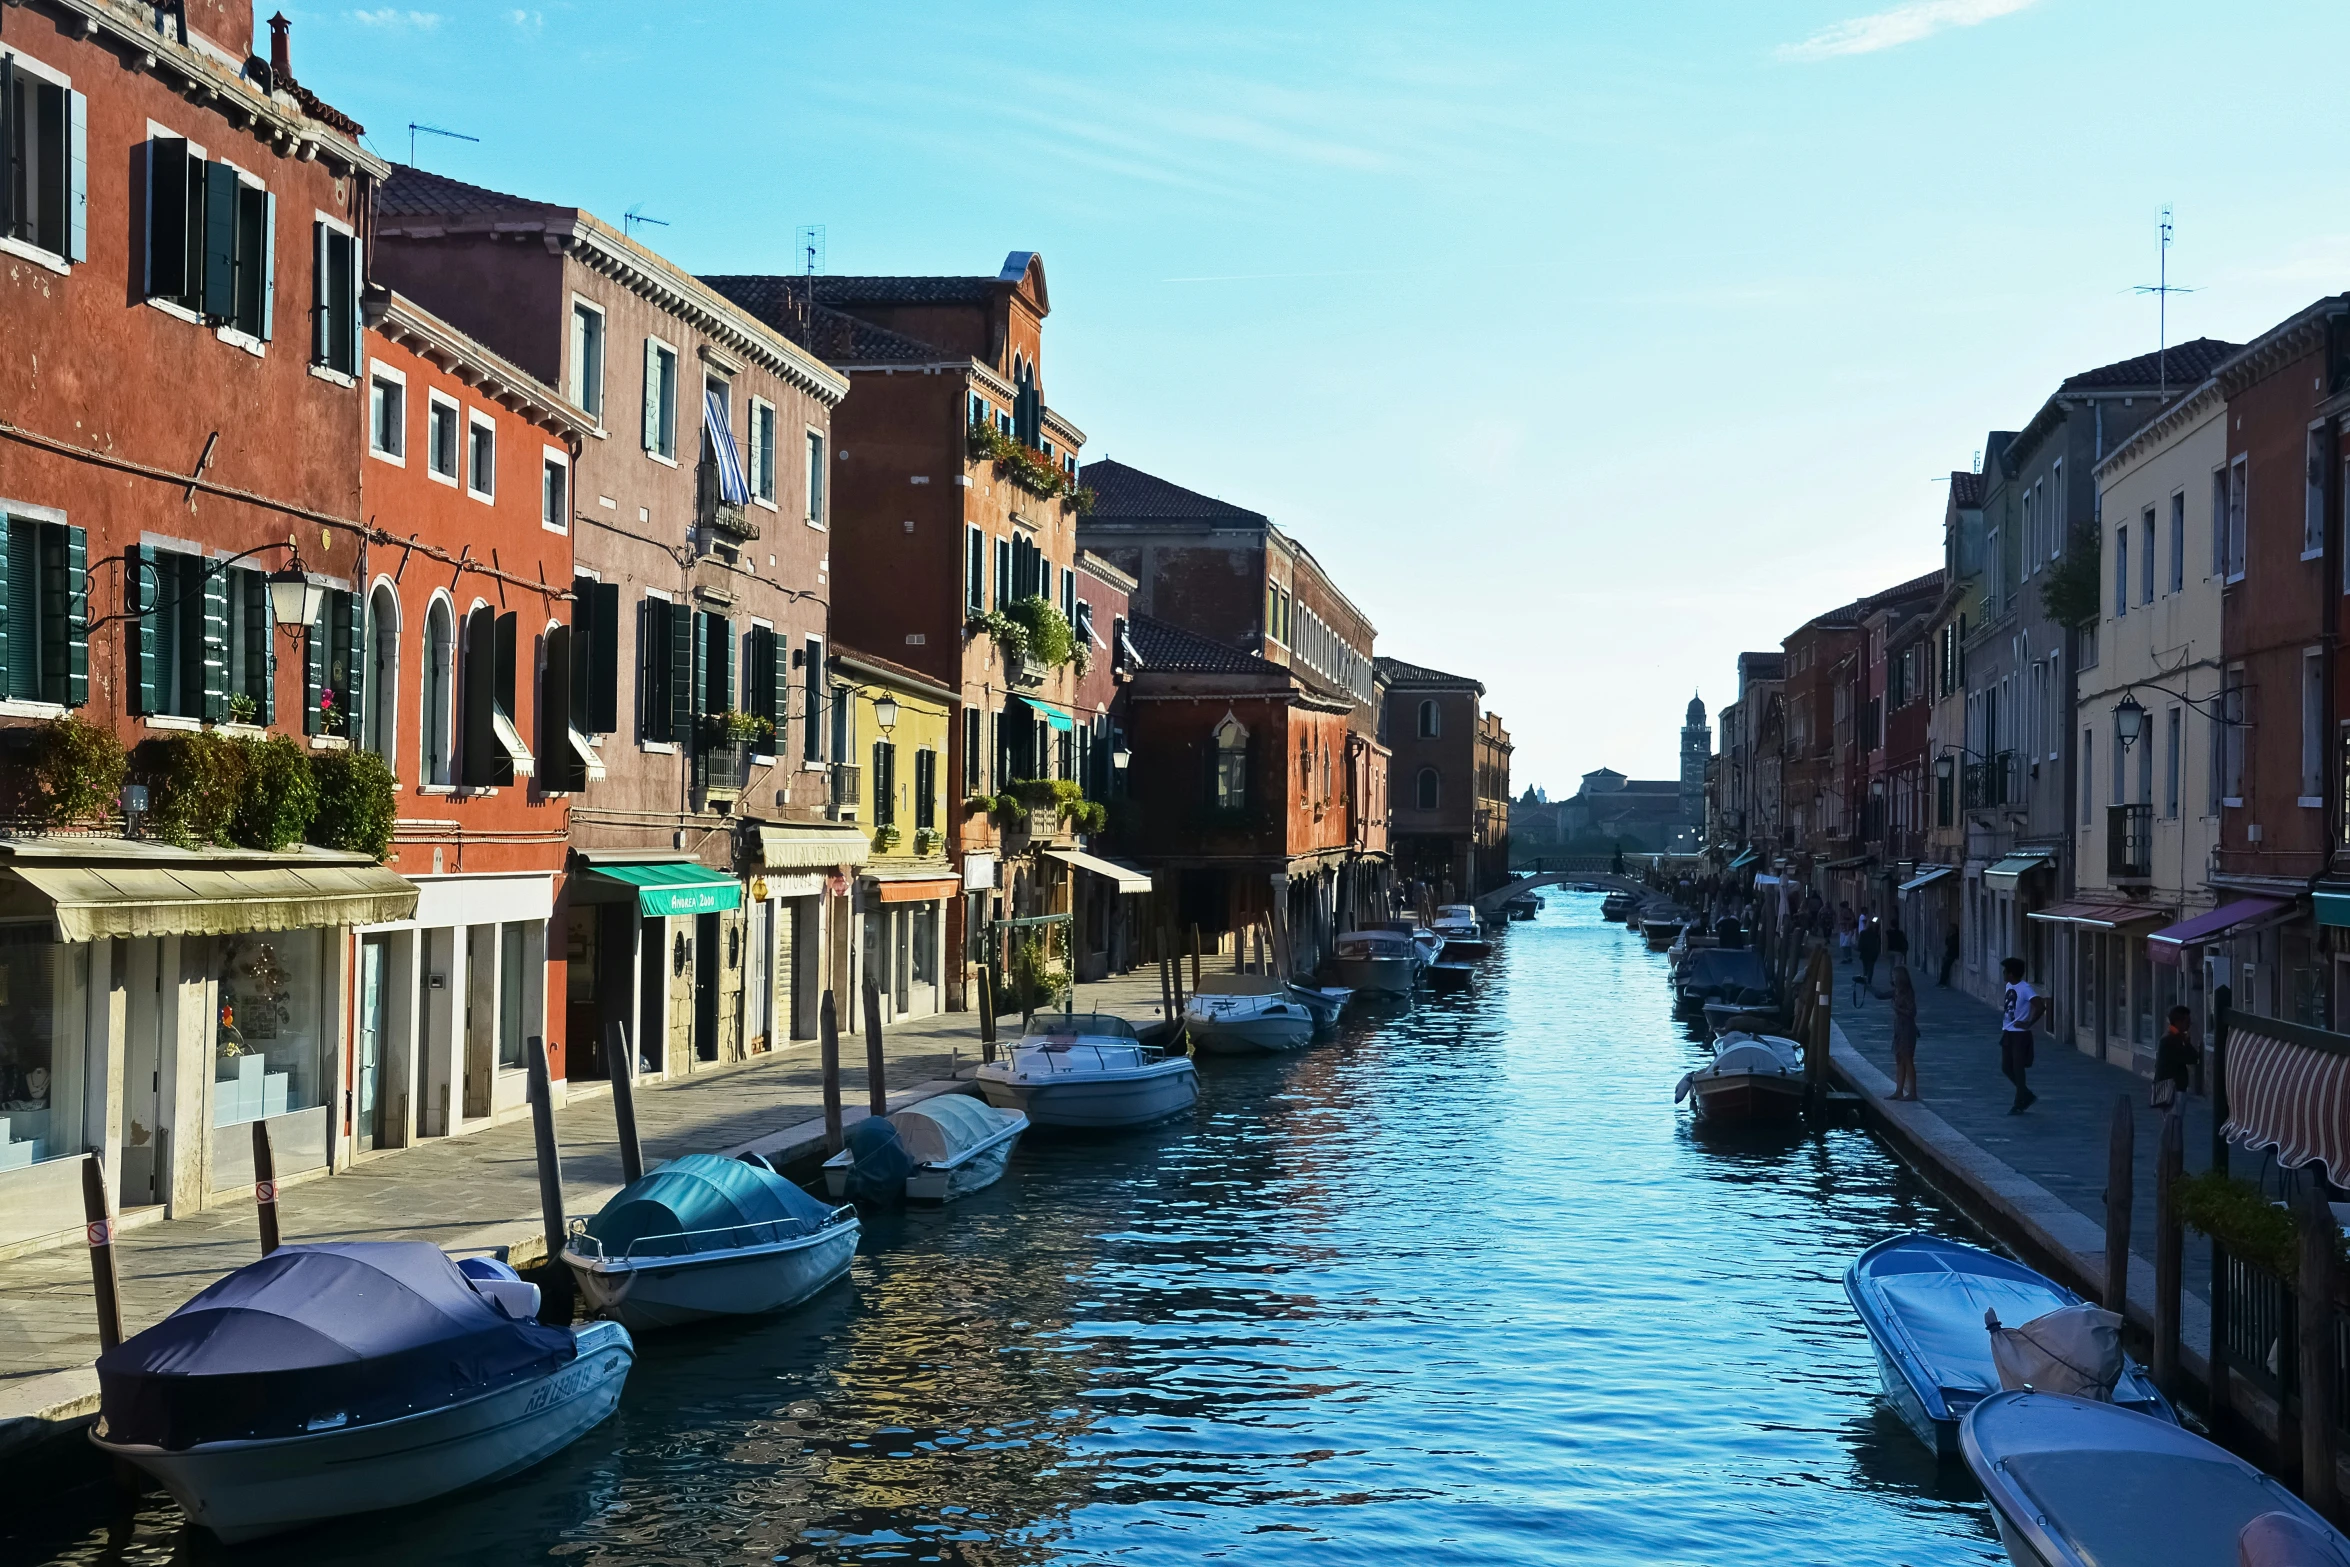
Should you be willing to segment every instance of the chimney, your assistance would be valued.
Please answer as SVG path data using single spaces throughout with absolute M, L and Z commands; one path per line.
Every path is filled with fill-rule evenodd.
M 290 49 L 289 44 L 290 20 L 280 11 L 270 18 L 271 45 L 270 61 L 273 80 L 279 85 L 289 85 L 294 80 L 290 65 Z

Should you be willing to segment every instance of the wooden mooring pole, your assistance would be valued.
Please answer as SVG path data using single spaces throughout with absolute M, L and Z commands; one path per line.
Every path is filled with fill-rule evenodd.
M 633 1097 L 633 1081 L 636 1069 L 635 1055 L 624 1020 L 613 1019 L 606 1026 L 606 1062 L 613 1100 L 617 1138 L 624 1184 L 632 1184 L 644 1175 L 644 1166 Z
M 2175 1399 L 2178 1393 L 2183 1277 L 2183 1221 L 2179 1206 L 2179 1186 L 2183 1178 L 2183 1119 L 2175 1108 L 2164 1117 L 2158 1146 L 2156 1182 L 2155 1291 L 2153 1317 L 2152 1375 L 2165 1396 Z
M 1161 992 L 1162 1020 L 1172 1023 L 1174 1018 L 1168 956 L 1162 951 L 1157 961 L 1158 976 Z
M 979 969 L 980 1019 L 983 1063 L 994 1063 L 997 1053 L 996 1002 L 993 966 L 982 964 Z
M 863 983 L 869 1108 L 872 1115 L 882 1117 L 888 1114 L 884 1042 L 880 995 L 874 978 L 868 973 Z
M 101 1350 L 111 1350 L 121 1343 L 123 1336 L 119 1281 L 114 1253 L 114 1222 L 101 1157 L 94 1153 L 85 1157 L 82 1174 L 87 1240 L 89 1247 Z
M 2134 1108 L 2130 1094 L 2116 1096 L 2111 1120 L 2108 1178 L 2105 1196 L 2104 1306 L 2108 1310 L 2127 1318 L 2130 1242 L 2134 1197 Z
M 1191 927 L 1191 947 L 1190 951 L 1192 992 L 1196 995 L 1200 987 L 1201 965 L 1201 935 L 1199 925 L 1195 922 Z
M 266 1118 L 251 1121 L 251 1145 L 261 1256 L 268 1257 L 280 1246 L 273 1150 Z
M 567 1233 L 548 1055 L 542 1036 L 532 1035 L 526 1041 L 529 1099 L 531 1108 L 547 1264 L 541 1287 L 540 1321 L 555 1326 L 568 1326 L 574 1313 L 571 1273 L 562 1259 Z
M 2316 1165 L 2304 1173 L 2305 1187 L 2299 1231 L 2298 1369 L 2303 1500 L 2331 1520 L 2338 1515 L 2333 1404 L 2335 1389 L 2334 1279 L 2339 1233 Z
M 819 1034 L 823 1108 L 827 1153 L 836 1155 L 843 1147 L 843 1122 L 840 1077 L 840 1052 L 836 996 L 828 987 L 821 997 Z

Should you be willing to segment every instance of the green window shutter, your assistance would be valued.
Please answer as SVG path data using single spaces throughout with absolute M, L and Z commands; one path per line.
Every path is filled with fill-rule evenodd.
M 69 526 L 63 529 L 63 579 L 57 599 L 61 608 L 60 643 L 65 653 L 63 702 L 69 707 L 81 707 L 88 703 L 87 566 L 87 534 L 84 528 Z
M 127 651 L 136 671 L 135 711 L 143 715 L 159 712 L 157 622 L 155 613 L 160 582 L 156 550 L 151 547 L 134 545 L 125 550 L 124 594 L 127 609 L 138 611 L 126 624 Z
M 85 95 L 69 92 L 67 96 L 66 203 L 66 258 L 70 263 L 87 260 L 87 105 Z
M 20 695 L 17 672 L 11 658 L 11 641 L 17 642 L 21 657 L 21 637 L 12 637 L 12 627 L 28 613 L 20 604 L 20 595 L 25 591 L 17 583 L 11 569 L 12 535 L 10 518 L 5 511 L 0 511 L 0 696 L 15 698 Z M 5 131 L 0 128 L 0 167 L 5 167 Z M 31 526 L 20 522 L 19 528 Z
M 205 197 L 205 222 L 202 253 L 203 261 L 200 296 L 203 315 L 225 323 L 236 318 L 236 234 L 238 225 L 240 183 L 235 170 L 226 164 L 207 161 L 204 165 Z
M 738 706 L 735 679 L 736 639 L 731 618 L 713 616 L 712 629 L 715 643 L 713 664 L 716 672 L 714 710 L 731 710 Z
M 147 141 L 146 294 L 176 299 L 188 292 L 187 263 L 187 230 L 189 197 L 188 152 L 186 140 L 176 137 L 152 137 Z
M 274 261 L 276 231 L 276 195 L 265 192 L 262 199 L 263 214 L 259 261 L 262 271 L 260 327 L 259 336 L 265 342 L 273 336 L 275 280 Z
M 473 610 L 465 620 L 460 677 L 460 709 L 461 781 L 471 787 L 485 787 L 495 783 L 498 746 L 492 710 L 495 702 L 497 637 L 496 616 L 488 606 Z
M 780 634 L 771 634 L 769 648 L 772 665 L 769 719 L 773 721 L 776 731 L 774 746 L 776 756 L 784 756 L 790 677 L 789 649 L 786 639 Z
M 671 739 L 680 745 L 689 744 L 692 738 L 697 645 L 694 635 L 694 615 L 686 606 L 672 602 L 669 607 L 671 702 Z
M 331 638 L 328 609 L 323 604 L 318 618 L 304 630 L 304 642 L 303 731 L 307 736 L 323 733 L 318 697 L 326 687 L 327 648 Z
M 364 670 L 365 624 L 364 602 L 355 594 L 345 593 L 338 595 L 342 602 L 342 652 L 344 675 L 338 700 L 345 705 L 345 732 L 355 745 L 362 741 L 360 715 L 364 712 L 365 682 Z
M 520 729 L 516 714 L 516 687 L 518 615 L 510 612 L 495 618 L 493 625 L 494 666 L 491 696 L 497 710 Z M 514 759 L 504 744 L 493 737 L 490 759 L 491 782 L 501 787 L 515 782 Z
M 555 625 L 546 632 L 546 661 L 538 708 L 539 753 L 538 762 L 542 788 L 550 792 L 576 792 L 586 789 L 586 764 L 571 744 L 571 731 L 577 727 L 571 703 L 578 639 L 570 626 Z
M 270 610 L 264 574 L 242 569 L 238 573 L 242 586 L 242 611 L 245 629 L 244 668 L 241 672 L 242 689 L 255 698 L 256 707 L 255 721 L 265 727 L 274 721 L 274 620 Z
M 657 345 L 649 337 L 644 344 L 644 385 L 642 439 L 643 448 L 648 452 L 658 452 L 660 445 L 660 368 Z
M 329 303 L 329 230 L 323 221 L 313 221 L 314 294 L 312 313 L 312 357 L 315 362 L 324 363 L 328 357 L 332 330 Z
M 230 611 L 228 573 L 223 569 L 206 576 L 201 584 L 200 661 L 196 666 L 201 682 L 201 715 L 207 722 L 225 722 L 230 681 L 227 667 Z
M 13 233 L 15 228 L 14 195 L 16 184 L 13 172 L 17 167 L 16 124 L 17 95 L 13 57 L 0 56 L 0 171 L 9 171 L 9 177 L 0 179 L 0 233 Z

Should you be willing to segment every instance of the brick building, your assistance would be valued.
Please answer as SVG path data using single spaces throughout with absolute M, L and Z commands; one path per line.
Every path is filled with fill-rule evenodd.
M 1430 885 L 1440 902 L 1467 898 L 1498 884 L 1507 876 L 1506 827 L 1500 829 L 1501 852 L 1480 857 L 1480 778 L 1483 683 L 1386 656 L 1376 664 L 1386 688 L 1381 739 L 1392 752 L 1390 817 L 1397 876 Z M 1674 811 L 1680 807 L 1675 783 Z

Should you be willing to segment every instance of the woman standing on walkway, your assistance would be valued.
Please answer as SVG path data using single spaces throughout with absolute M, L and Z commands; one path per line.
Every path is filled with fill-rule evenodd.
M 1911 971 L 1906 965 L 1897 965 L 1891 973 L 1891 1001 L 1893 1017 L 1892 1046 L 1895 1067 L 1893 1100 L 1918 1100 L 1915 1056 L 1917 1040 L 1917 1003 Z

